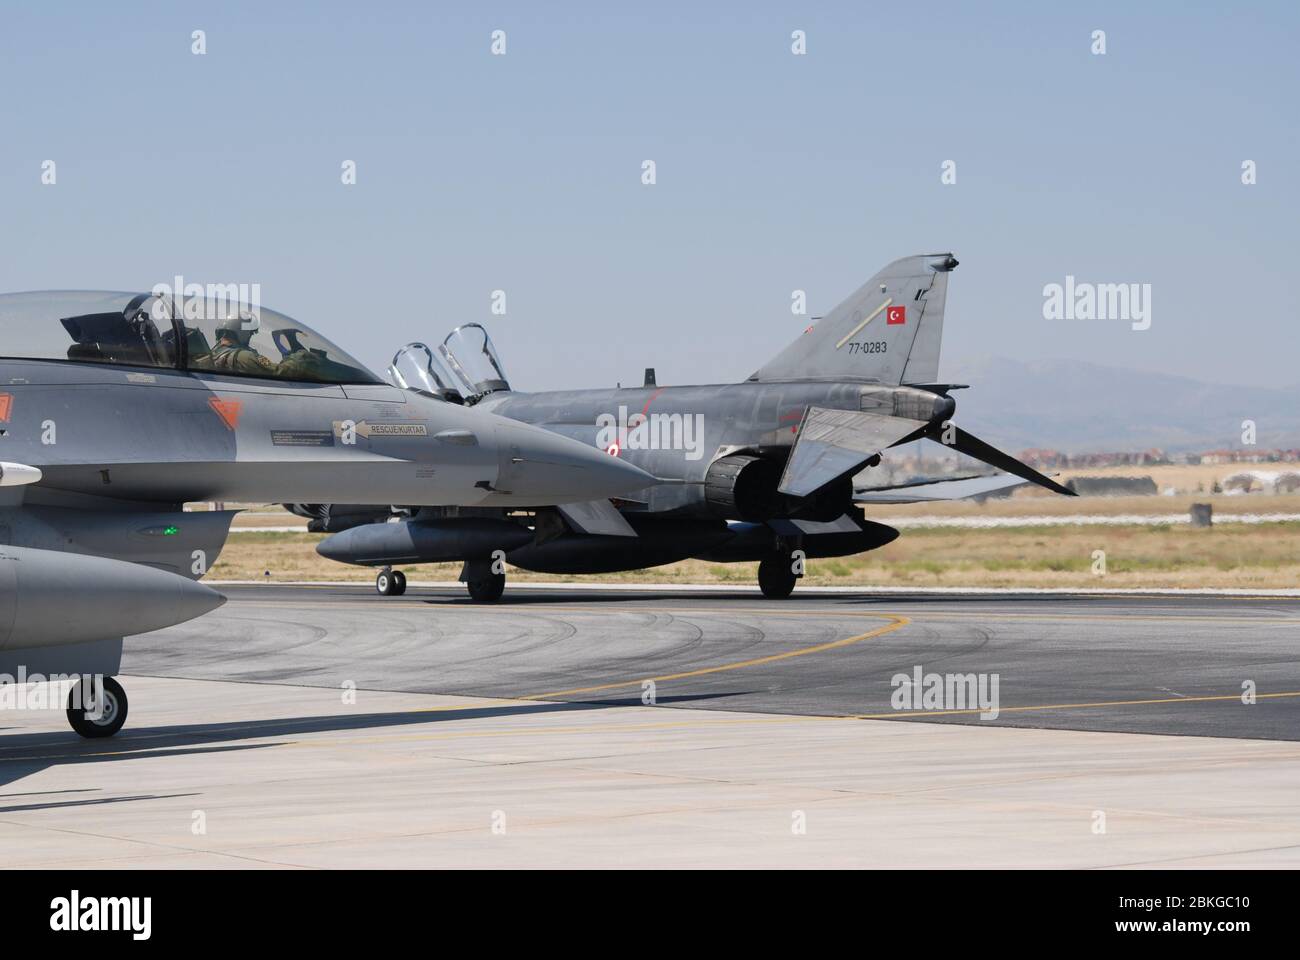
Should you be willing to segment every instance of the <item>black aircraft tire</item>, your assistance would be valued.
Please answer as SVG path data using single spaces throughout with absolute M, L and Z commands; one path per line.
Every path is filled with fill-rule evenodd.
M 792 593 L 798 579 L 791 568 L 793 561 L 790 557 L 784 555 L 764 559 L 759 563 L 758 580 L 763 596 L 769 599 L 787 599 Z
M 375 582 L 377 592 L 383 596 L 390 596 L 395 595 L 395 583 L 393 575 L 390 572 L 384 571 L 378 574 Z
M 477 602 L 494 602 L 500 599 L 504 591 L 506 579 L 505 574 L 490 574 L 484 578 L 465 581 L 471 599 Z
M 400 571 L 394 571 L 392 574 L 392 595 L 397 596 L 403 595 L 406 591 L 407 581 L 404 573 Z
M 84 738 L 95 739 L 113 736 L 124 725 L 128 711 L 128 699 L 123 688 L 114 678 L 104 677 L 103 684 L 105 703 L 99 720 L 92 718 L 84 706 L 73 706 L 81 702 L 79 695 L 85 680 L 78 680 L 69 692 L 66 714 L 72 729 Z

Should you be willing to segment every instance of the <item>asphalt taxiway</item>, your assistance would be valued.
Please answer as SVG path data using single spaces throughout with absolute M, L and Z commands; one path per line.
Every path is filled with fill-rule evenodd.
M 379 598 L 368 585 L 224 586 L 230 603 L 198 621 L 128 640 L 122 679 L 132 698 L 129 725 L 109 742 L 80 742 L 56 712 L 10 712 L 0 717 L 0 848 L 11 866 L 855 865 L 898 866 L 1300 865 L 1300 599 L 1280 597 L 965 595 L 811 592 L 773 603 L 748 590 L 550 590 L 512 586 L 500 605 L 471 605 L 460 590 L 413 586 L 403 598 Z M 923 673 L 999 675 L 999 716 L 981 720 L 980 710 L 895 711 L 894 675 Z
M 414 588 L 403 597 L 381 598 L 368 586 L 222 586 L 232 602 L 209 617 L 131 640 L 123 670 L 129 674 L 313 685 L 499 698 L 641 703 L 650 678 L 658 704 L 725 710 L 1246 738 L 1300 739 L 1300 599 L 1271 597 L 975 595 L 813 593 L 773 602 L 753 591 L 581 591 L 512 587 L 503 603 L 472 604 L 461 589 Z M 923 673 L 999 675 L 1000 715 L 994 720 L 980 719 L 977 712 L 899 712 L 891 705 L 895 675 Z M 1243 684 L 1254 684 L 1256 703 L 1242 703 Z

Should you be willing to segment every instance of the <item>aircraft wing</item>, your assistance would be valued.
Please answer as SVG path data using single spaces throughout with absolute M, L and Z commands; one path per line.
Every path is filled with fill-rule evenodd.
M 808 496 L 835 479 L 858 470 L 870 459 L 898 441 L 927 427 L 924 421 L 856 411 L 837 410 L 810 406 L 800 426 L 797 440 L 787 463 L 778 488 L 780 493 L 799 497 Z
M 860 503 L 887 504 L 948 501 L 968 498 L 1011 489 L 1029 483 L 1026 479 L 1003 474 L 988 476 L 978 476 L 954 479 L 928 478 L 891 486 L 855 489 L 854 501 Z

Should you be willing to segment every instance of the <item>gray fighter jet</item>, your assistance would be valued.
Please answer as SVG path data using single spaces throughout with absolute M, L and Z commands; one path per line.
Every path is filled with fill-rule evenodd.
M 395 593 L 392 565 L 463 560 L 462 576 L 474 600 L 495 600 L 504 589 L 504 560 L 525 570 L 570 574 L 639 569 L 693 557 L 716 562 L 759 561 L 758 581 L 766 597 L 788 597 L 808 558 L 845 556 L 880 547 L 898 537 L 897 529 L 864 519 L 855 504 L 951 499 L 984 494 L 1029 481 L 1070 496 L 1070 490 L 952 424 L 957 385 L 937 382 L 947 286 L 957 261 L 947 253 L 909 257 L 890 264 L 744 382 L 724 385 L 659 387 L 650 369 L 642 387 L 524 394 L 512 391 L 486 332 L 474 323 L 457 329 L 440 346 L 438 360 L 424 344 L 410 344 L 394 358 L 389 378 L 417 393 L 451 402 L 462 402 L 563 434 L 641 467 L 667 482 L 623 498 L 512 516 L 503 511 L 437 510 L 382 506 L 296 505 L 295 511 L 312 518 L 311 528 L 334 533 L 317 546 L 322 555 L 343 562 L 384 567 L 376 582 L 380 594 Z M 1009 477 L 921 478 L 898 486 L 869 481 L 885 449 L 924 437 L 1008 472 Z
M 187 621 L 222 604 L 224 597 L 198 581 L 218 558 L 235 510 L 183 511 L 187 501 L 381 500 L 406 504 L 503 509 L 632 494 L 654 481 L 637 467 L 557 433 L 392 387 L 310 328 L 273 311 L 206 298 L 95 292 L 0 295 L 0 673 L 8 682 L 78 675 L 69 695 L 68 717 L 76 732 L 92 737 L 112 735 L 125 721 L 128 699 L 116 680 L 124 637 Z

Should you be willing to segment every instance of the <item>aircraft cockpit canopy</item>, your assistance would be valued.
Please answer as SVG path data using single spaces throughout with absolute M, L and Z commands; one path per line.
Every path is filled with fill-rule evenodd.
M 169 301 L 147 294 L 138 294 L 131 297 L 121 309 L 61 317 L 59 322 L 72 341 L 66 348 L 64 359 L 93 363 L 116 363 L 147 366 L 174 366 L 177 358 L 175 332 L 172 326 Z M 5 336 L 5 347 L 9 342 L 8 331 L 1 331 Z M 0 320 L 6 315 L 0 307 Z
M 453 385 L 451 377 L 426 344 L 419 342 L 412 342 L 401 348 L 394 357 L 388 369 L 390 382 L 403 389 L 410 389 L 435 398 L 463 404 L 463 396 Z
M 479 398 L 493 392 L 510 390 L 509 383 L 496 351 L 485 328 L 475 322 L 457 327 L 444 340 L 438 351 L 444 363 L 464 388 L 462 392 L 469 398 Z
M 272 379 L 334 384 L 381 383 L 378 377 L 332 343 L 299 322 L 267 308 L 219 298 L 79 291 L 0 294 L 0 357 L 163 368 Z

